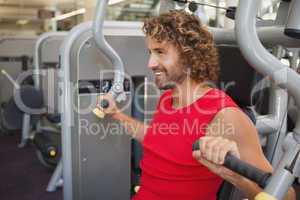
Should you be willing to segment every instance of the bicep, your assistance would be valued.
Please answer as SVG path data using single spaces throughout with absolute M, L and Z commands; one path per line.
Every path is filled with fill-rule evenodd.
M 231 108 L 225 108 L 219 111 L 208 127 L 207 134 L 214 136 L 220 136 L 236 142 L 240 153 L 241 159 L 253 165 L 262 170 L 270 172 L 272 171 L 272 167 L 265 157 L 262 150 L 256 128 L 249 118 L 239 109 L 230 107 Z

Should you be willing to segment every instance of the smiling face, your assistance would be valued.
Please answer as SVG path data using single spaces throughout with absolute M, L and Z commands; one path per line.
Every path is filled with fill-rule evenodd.
M 162 89 L 169 81 L 177 83 L 180 82 L 184 75 L 198 83 L 209 81 L 218 82 L 219 72 L 219 62 L 218 53 L 213 40 L 212 34 L 208 31 L 207 27 L 203 26 L 197 16 L 188 13 L 183 10 L 171 10 L 171 11 L 146 19 L 142 28 L 147 40 L 147 44 L 151 54 L 149 62 L 149 66 L 154 72 L 157 85 Z
M 153 72 L 155 76 L 155 83 L 159 89 L 165 89 L 176 84 L 182 83 L 186 79 L 186 74 L 183 66 L 180 61 L 179 53 L 176 47 L 172 43 L 168 42 L 159 42 L 154 39 L 147 37 L 146 39 L 146 43 L 149 50 L 150 56 L 148 66 Z

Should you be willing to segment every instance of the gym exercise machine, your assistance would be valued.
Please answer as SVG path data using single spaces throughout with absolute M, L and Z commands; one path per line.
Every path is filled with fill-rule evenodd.
M 261 44 L 257 36 L 255 22 L 256 15 L 260 1 L 259 0 L 249 1 L 244 0 L 239 3 L 237 11 L 236 32 L 237 40 L 243 54 L 256 70 L 264 75 L 269 76 L 275 84 L 282 88 L 287 89 L 288 93 L 293 97 L 298 108 L 298 111 L 300 108 L 300 91 L 298 87 L 300 83 L 300 77 L 298 73 L 282 64 L 278 59 L 266 51 L 266 50 Z M 300 149 L 299 147 L 300 119 L 298 115 L 294 130 L 288 134 L 284 141 L 284 154 L 268 183 L 264 189 L 263 193 L 258 194 L 257 199 L 283 199 L 287 191 L 294 181 L 296 177 L 299 177 L 299 155 Z M 294 0 L 290 4 L 289 14 L 287 18 L 287 22 L 284 33 L 292 38 L 300 38 L 300 26 L 299 15 L 300 1 Z
M 256 15 L 260 1 L 256 0 L 257 1 L 240 1 L 237 11 L 236 22 L 236 35 L 238 43 L 244 56 L 253 67 L 262 74 L 270 77 L 275 85 L 279 87 L 287 90 L 289 94 L 293 97 L 299 110 L 300 96 L 300 92 L 298 86 L 300 82 L 300 75 L 292 69 L 282 64 L 278 58 L 268 52 L 262 45 L 257 36 L 256 29 Z M 265 173 L 252 167 L 228 154 L 225 161 L 225 166 L 244 175 L 249 178 L 256 181 L 260 186 L 264 188 L 264 192 L 258 194 L 255 199 L 259 200 L 264 199 L 283 199 L 287 191 L 294 181 L 296 177 L 299 177 L 299 116 L 298 117 L 293 132 L 290 132 L 285 138 L 283 144 L 284 154 L 278 165 L 276 166 L 273 174 Z M 287 24 L 284 30 L 284 33 L 289 36 L 295 38 L 299 38 L 299 16 L 297 16 L 296 10 L 300 8 L 300 1 L 292 1 L 290 7 L 289 14 L 287 20 Z
M 116 50 L 120 56 L 106 48 L 106 53 L 98 50 L 92 30 L 92 23 L 87 22 L 72 29 L 64 42 L 61 51 L 63 91 L 62 94 L 62 110 L 63 156 L 64 199 L 95 199 L 100 197 L 104 199 L 129 199 L 131 187 L 130 179 L 131 173 L 130 167 L 131 153 L 131 141 L 126 132 L 120 126 L 120 130 L 112 129 L 109 132 L 98 129 L 102 127 L 107 128 L 111 125 L 119 127 L 118 123 L 105 118 L 100 121 L 98 117 L 92 112 L 96 105 L 97 96 L 101 93 L 103 93 L 102 88 L 107 80 L 111 82 L 118 83 L 121 88 L 125 87 L 125 83 L 123 87 L 123 64 L 120 58 L 125 61 L 126 70 L 129 75 L 124 78 L 130 81 L 130 89 L 124 93 L 126 96 L 126 100 L 119 103 L 126 113 L 130 114 L 132 110 L 130 106 L 133 98 L 131 90 L 135 88 L 133 82 L 141 77 L 142 82 L 147 78 L 151 79 L 151 72 L 142 67 L 147 65 L 147 53 L 141 31 L 136 33 L 135 23 L 129 24 L 119 23 L 119 30 L 113 30 L 113 23 L 109 23 L 105 24 L 104 33 L 108 41 Z M 100 32 L 94 31 L 101 36 L 103 21 L 103 12 L 95 12 L 99 14 L 94 23 L 94 28 L 99 27 Z M 111 57 L 108 61 L 107 54 L 114 58 L 113 63 L 120 67 L 116 72 L 111 62 Z M 70 109 L 69 105 L 72 105 L 79 110 Z M 123 91 L 117 88 L 116 95 Z M 147 99 L 149 104 L 152 99 Z M 135 35 L 131 34 L 135 31 Z M 117 75 L 117 79 L 113 78 Z M 119 192 L 112 192 L 112 190 Z
M 61 157 L 61 141 L 60 112 L 58 106 L 58 86 L 59 56 L 58 54 L 60 45 L 67 33 L 65 32 L 51 32 L 40 35 L 35 46 L 34 65 L 34 89 L 42 92 L 43 104 L 45 111 L 40 111 L 43 113 L 40 117 L 33 134 L 33 142 L 37 149 L 37 155 L 42 164 L 50 168 L 55 169 Z M 26 131 L 27 135 L 29 134 L 31 114 L 27 113 L 24 113 L 24 118 L 28 119 L 22 129 Z
M 19 74 L 17 80 L 13 80 L 9 74 L 5 72 L 5 74 L 13 83 L 15 85 L 13 97 L 8 102 L 3 112 L 5 121 L 11 124 L 16 124 L 16 121 L 20 122 L 22 129 L 21 144 L 18 146 L 24 147 L 28 141 L 32 139 L 37 148 L 37 154 L 40 161 L 46 166 L 51 168 L 55 167 L 59 159 L 59 155 L 61 143 L 60 139 L 61 137 L 59 124 L 60 122 L 60 118 L 57 106 L 58 94 L 57 96 L 58 87 L 57 81 L 55 81 L 55 75 L 58 70 L 58 50 L 63 38 L 67 34 L 63 32 L 57 33 L 54 32 L 41 35 L 36 42 L 34 59 L 35 69 L 26 69 L 23 73 Z M 34 79 L 34 85 L 29 85 L 19 84 L 19 82 L 23 82 L 29 77 Z
M 141 23 L 109 22 L 104 24 L 104 31 L 111 43 L 115 46 L 122 58 L 127 60 L 125 64 L 128 66 L 127 73 L 132 77 L 127 77 L 124 83 L 125 94 L 129 97 L 133 90 L 138 89 L 141 97 L 144 91 L 142 87 L 147 77 L 151 79 L 151 72 L 142 68 L 141 66 L 145 66 L 147 62 L 147 53 L 144 47 L 144 42 L 140 28 Z M 103 55 L 99 55 L 99 51 L 96 48 L 91 33 L 91 23 L 86 23 L 85 26 L 90 26 L 83 35 L 78 36 L 78 42 L 82 42 L 84 36 L 85 42 L 76 47 L 80 47 L 80 57 L 81 62 L 76 62 L 70 66 L 74 67 L 71 71 L 75 73 L 79 70 L 81 75 L 73 81 L 74 85 L 74 91 L 84 97 L 83 102 L 84 105 L 89 105 L 89 102 L 93 100 L 93 105 L 90 105 L 87 109 L 91 111 L 96 102 L 95 99 L 99 93 L 106 93 L 112 85 L 113 75 L 113 68 L 108 63 Z M 48 188 L 47 191 L 55 191 L 56 189 L 55 185 L 63 176 L 65 182 L 65 177 L 62 170 L 62 161 L 57 167 L 48 186 L 53 186 Z M 141 119 L 145 116 L 136 107 L 144 108 L 143 98 L 135 97 L 131 97 L 139 104 L 131 107 L 125 110 L 129 114 L 131 111 L 133 116 Z M 131 144 L 135 150 L 140 148 L 138 144 L 128 138 L 125 141 L 126 136 L 124 135 L 122 140 L 128 144 L 124 151 L 125 152 L 130 150 Z M 100 75 L 99 70 L 104 65 L 106 65 L 103 77 L 99 80 Z M 70 33 L 66 38 L 62 47 L 63 50 L 67 40 L 72 39 L 71 34 Z M 130 165 L 130 153 L 123 159 Z M 150 100 L 147 105 L 155 107 L 155 101 Z M 129 45 L 136 50 L 129 53 L 127 46 Z M 61 70 L 61 80 L 65 80 L 65 72 Z M 84 123 L 86 122 L 85 115 L 82 115 L 82 127 L 84 127 Z M 92 119 L 96 122 L 99 120 L 90 112 Z M 62 66 L 63 62 L 66 57 L 61 54 Z M 97 148 L 95 144 L 90 144 L 89 147 Z M 134 166 L 138 167 L 138 161 L 134 161 Z M 79 105 L 73 105 L 77 109 Z M 101 148 L 96 152 L 102 152 Z M 91 128 L 98 124 L 94 123 Z M 137 60 L 136 55 L 141 58 Z M 63 119 L 62 124 L 63 126 L 65 122 Z M 76 109 L 75 114 L 79 114 Z M 92 135 L 89 133 L 83 135 Z M 93 128 L 97 129 L 97 125 Z M 144 119 L 147 120 L 147 115 Z M 138 175 L 138 169 L 136 169 L 137 173 Z M 65 145 L 63 141 L 63 146 Z M 129 194 L 130 189 L 128 191 Z
M 117 86 L 121 86 L 124 79 L 121 59 L 128 62 L 135 61 L 129 64 L 136 65 L 140 62 L 139 59 L 148 57 L 142 52 L 137 50 L 138 40 L 142 41 L 143 36 L 127 38 L 123 40 L 120 35 L 114 39 L 121 45 L 120 49 L 114 48 L 121 56 L 117 56 L 102 38 L 101 30 L 105 8 L 107 1 L 98 1 L 97 10 L 94 25 L 94 39 L 92 35 L 92 26 L 90 22 L 79 25 L 72 29 L 61 48 L 62 68 L 61 76 L 62 86 L 62 119 L 64 123 L 62 127 L 63 153 L 62 165 L 64 180 L 64 199 L 95 199 L 99 198 L 110 199 L 130 199 L 130 143 L 126 133 L 121 134 L 113 132 L 109 135 L 104 137 L 104 132 L 98 131 L 97 123 L 106 128 L 112 121 L 107 118 L 100 120 L 92 113 L 96 103 L 97 95 L 102 92 L 97 90 L 104 79 L 115 80 L 112 92 L 117 97 L 121 95 L 123 90 L 118 90 Z M 273 92 L 273 99 L 270 103 L 270 114 L 263 116 L 257 116 L 257 127 L 260 133 L 272 134 L 281 129 L 280 124 L 286 114 L 282 105 L 286 105 L 286 95 L 279 88 Z M 280 27 L 259 27 L 258 32 L 259 37 L 265 46 L 274 46 L 274 42 L 284 46 L 299 47 L 299 42 L 291 38 L 282 35 L 284 28 Z M 236 36 L 234 30 L 211 29 L 217 44 L 236 44 L 236 38 L 240 42 L 239 37 L 242 35 L 237 27 Z M 282 187 L 280 191 L 268 191 L 269 183 L 265 189 L 278 199 L 282 199 L 287 187 Z M 239 2 L 238 14 L 243 8 L 243 14 L 250 10 L 250 2 L 244 1 Z M 110 69 L 117 65 L 114 74 L 106 74 L 105 78 L 97 76 L 98 72 Z M 243 23 L 238 21 L 243 19 L 237 14 L 236 19 L 239 25 L 252 25 L 253 30 L 248 32 L 256 35 L 255 23 Z M 112 36 L 107 38 L 111 45 L 116 45 Z M 271 66 L 283 66 L 276 58 L 277 63 Z M 127 93 L 125 97 L 130 98 L 133 93 Z M 275 172 L 273 177 L 283 177 Z M 257 66 L 250 59 L 251 66 Z M 124 106 L 128 100 L 119 103 Z M 80 110 L 70 109 L 71 105 Z M 291 74 L 295 72 L 285 67 Z M 96 65 L 86 64 L 92 62 L 97 63 Z M 101 51 L 97 50 L 98 43 L 100 47 Z M 129 49 L 138 52 L 128 52 Z M 262 71 L 269 75 L 269 71 Z M 294 96 L 296 103 L 298 96 Z M 130 70 L 127 64 L 125 69 Z M 254 21 L 257 19 L 254 14 Z M 256 0 L 254 4 L 259 4 Z

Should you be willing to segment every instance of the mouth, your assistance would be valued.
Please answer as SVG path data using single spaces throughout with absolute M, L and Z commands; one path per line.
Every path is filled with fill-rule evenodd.
M 163 72 L 161 71 L 157 71 L 159 70 L 155 71 L 154 70 L 154 75 L 157 76 L 161 76 Z

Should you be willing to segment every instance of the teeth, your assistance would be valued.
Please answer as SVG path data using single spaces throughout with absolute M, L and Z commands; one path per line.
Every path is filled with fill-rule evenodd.
M 155 75 L 161 75 L 162 72 L 155 72 Z

